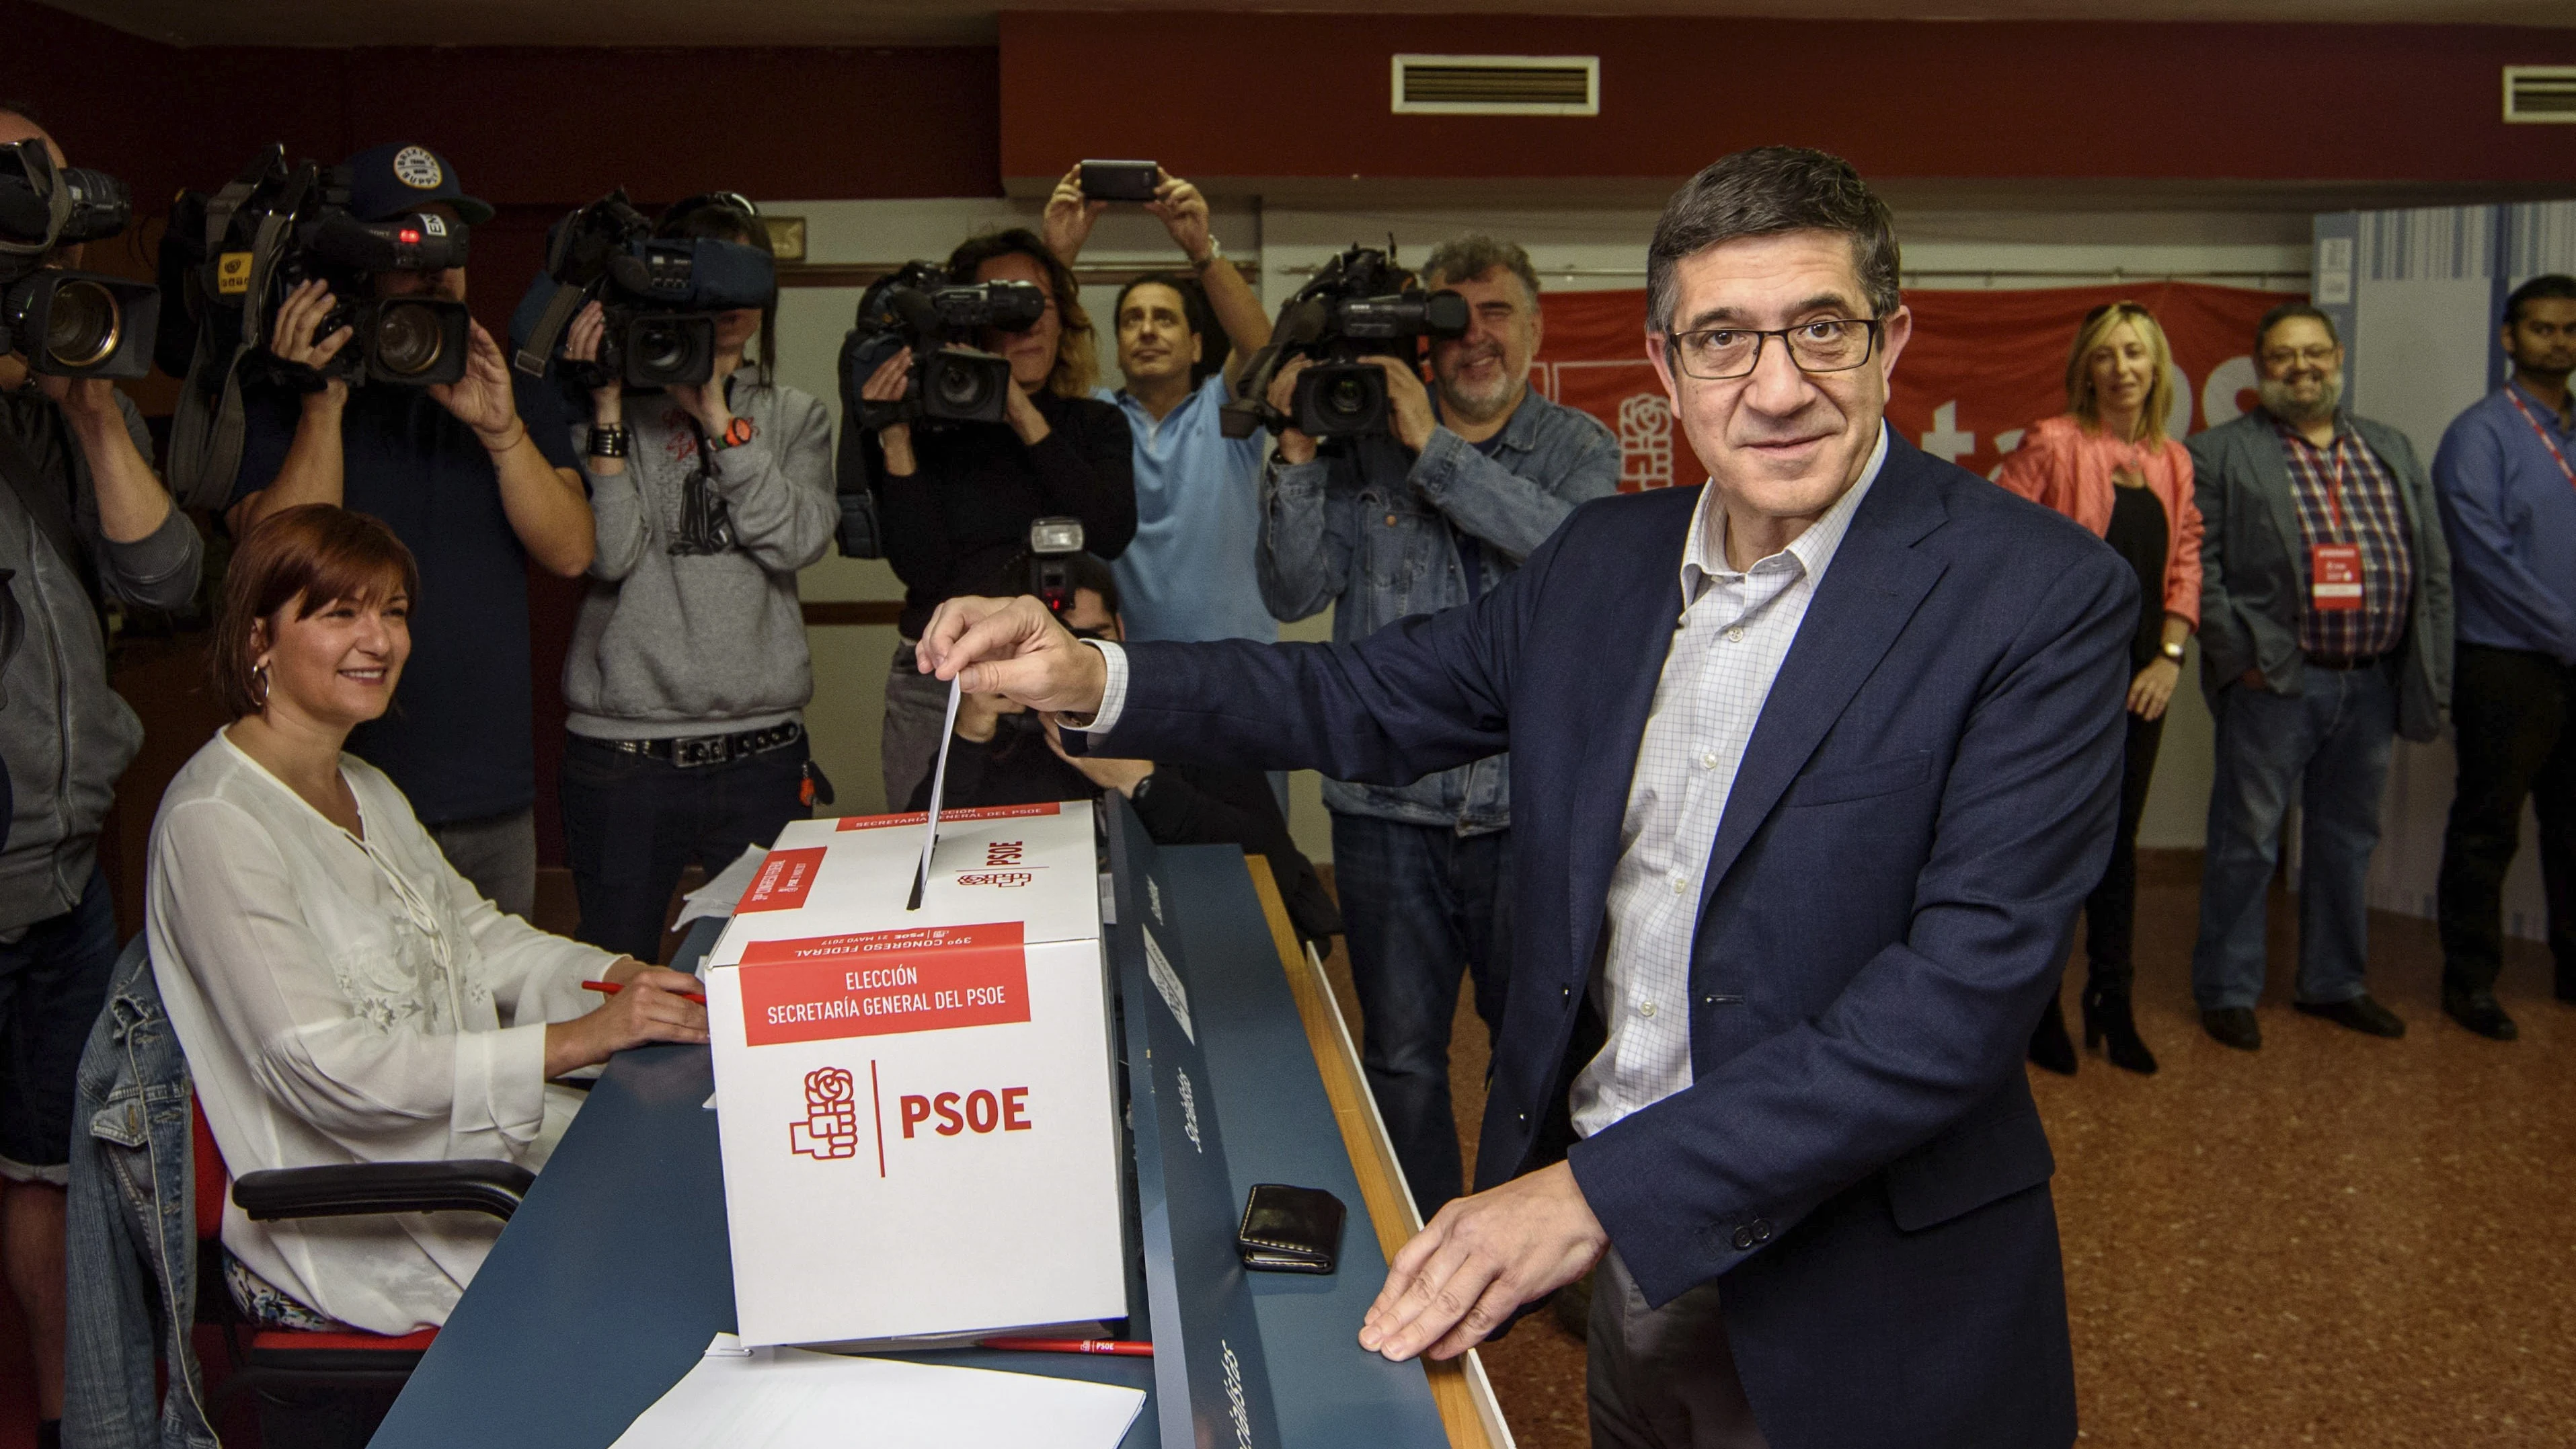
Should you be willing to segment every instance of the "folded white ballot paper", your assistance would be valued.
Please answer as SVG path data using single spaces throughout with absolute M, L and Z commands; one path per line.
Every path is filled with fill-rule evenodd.
M 737 902 L 756 876 L 767 854 L 766 846 L 749 846 L 729 865 L 698 888 L 684 895 L 682 908 L 673 929 L 683 928 L 695 920 L 706 917 L 729 918 L 733 913 Z
M 611 1449 L 839 1449 L 857 1443 L 883 1449 L 1116 1449 L 1146 1399 L 1142 1390 L 1050 1377 L 776 1348 L 744 1349 L 734 1335 L 719 1333 L 692 1370 L 636 1419 Z

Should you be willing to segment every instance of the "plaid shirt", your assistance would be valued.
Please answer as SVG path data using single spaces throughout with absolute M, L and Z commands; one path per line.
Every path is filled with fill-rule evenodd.
M 2345 420 L 2338 418 L 2332 445 L 2320 450 L 2296 429 L 2273 419 L 2290 475 L 2302 546 L 2299 562 L 2303 586 L 2312 598 L 2312 547 L 2320 543 L 2357 544 L 2361 552 L 2364 585 L 2363 608 L 2338 611 L 2303 610 L 2298 639 L 2305 654 L 2335 658 L 2365 657 L 2392 652 L 2403 643 L 2409 622 L 2414 567 L 2410 533 L 2395 480 Z

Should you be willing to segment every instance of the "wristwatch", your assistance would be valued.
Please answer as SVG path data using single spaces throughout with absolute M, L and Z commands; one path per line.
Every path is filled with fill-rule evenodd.
M 755 433 L 755 428 L 747 417 L 735 416 L 720 437 L 711 441 L 709 445 L 712 450 L 728 449 L 741 446 L 751 440 Z
M 1224 254 L 1221 242 L 1211 234 L 1209 249 L 1205 256 L 1190 260 L 1193 272 L 1202 273 L 1209 267 L 1223 260 Z
M 2187 646 L 2179 642 L 2166 642 L 2161 645 L 2161 651 L 2164 657 L 2178 664 L 2184 661 Z

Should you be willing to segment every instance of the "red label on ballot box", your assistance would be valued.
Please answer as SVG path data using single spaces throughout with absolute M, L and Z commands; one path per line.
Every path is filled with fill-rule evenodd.
M 1022 1022 L 1030 1020 L 1021 922 L 975 926 L 914 929 L 755 943 L 746 950 L 741 977 L 746 1040 L 751 1046 Z
M 941 818 L 944 825 L 957 822 L 1060 815 L 1060 803 L 1043 803 L 964 809 L 943 810 Z M 928 817 L 926 812 L 917 811 L 897 814 L 845 817 L 839 820 L 836 828 L 843 832 L 925 825 Z
M 779 850 L 770 852 L 736 907 L 737 914 L 754 912 L 799 909 L 803 906 L 826 853 L 825 847 Z

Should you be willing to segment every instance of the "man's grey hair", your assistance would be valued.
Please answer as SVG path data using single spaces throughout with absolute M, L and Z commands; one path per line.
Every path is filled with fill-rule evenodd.
M 1733 153 L 1706 167 L 1672 196 L 1657 224 L 1648 252 L 1648 325 L 1656 333 L 1670 333 L 1677 301 L 1674 272 L 1679 262 L 1714 246 L 1736 239 L 1810 230 L 1841 233 L 1850 239 L 1855 270 L 1873 316 L 1886 316 L 1900 306 L 1900 252 L 1889 211 L 1848 162 L 1822 151 L 1787 147 L 1765 147 Z
M 1457 236 L 1435 247 L 1419 272 L 1426 288 L 1436 289 L 1459 282 L 1481 278 L 1497 268 L 1507 270 L 1522 282 L 1531 305 L 1536 306 L 1540 291 L 1539 277 L 1524 247 L 1478 232 Z

